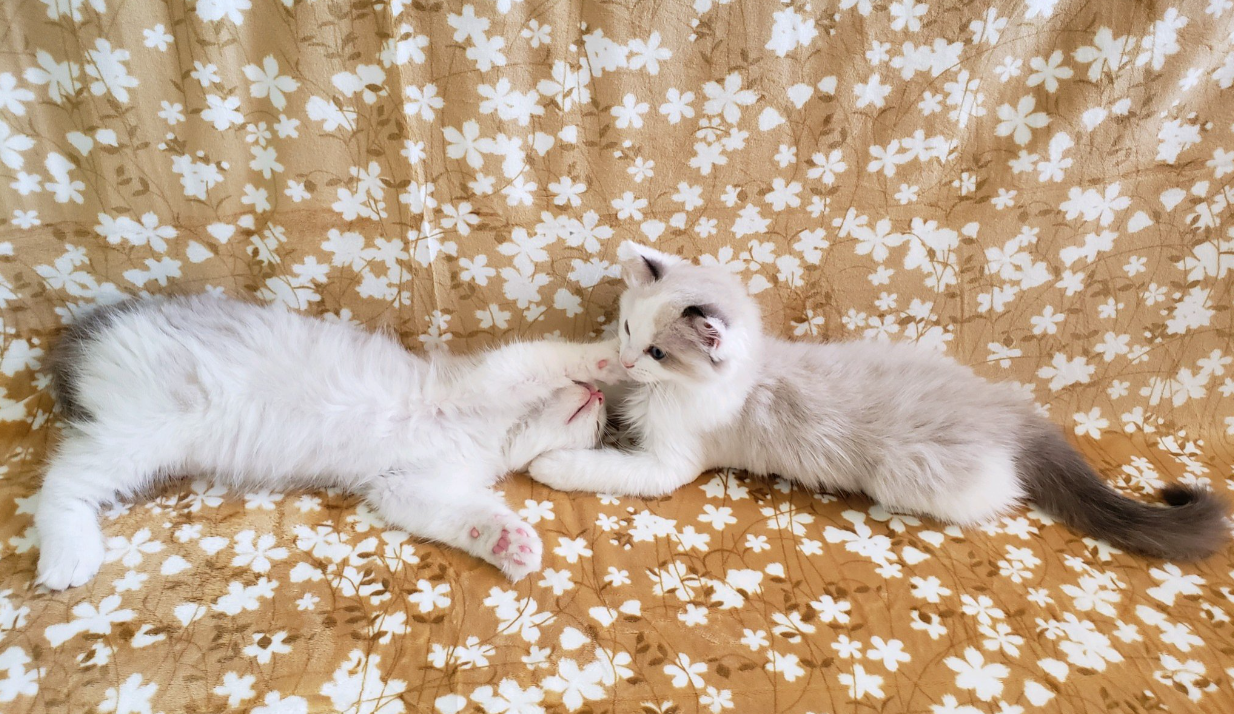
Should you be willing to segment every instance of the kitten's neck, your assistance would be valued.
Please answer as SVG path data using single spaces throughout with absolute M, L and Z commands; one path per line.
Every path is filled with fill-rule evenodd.
M 528 465 L 542 452 L 534 445 L 526 443 L 517 438 L 521 425 L 515 424 L 508 427 L 501 438 L 503 442 L 500 451 L 500 469 L 505 473 L 525 470 Z

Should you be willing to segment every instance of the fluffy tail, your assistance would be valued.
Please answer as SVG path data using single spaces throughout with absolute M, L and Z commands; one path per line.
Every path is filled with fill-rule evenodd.
M 1206 489 L 1188 485 L 1172 484 L 1162 489 L 1161 495 L 1168 507 L 1154 506 L 1125 497 L 1109 487 L 1055 427 L 1043 424 L 1018 454 L 1017 469 L 1029 498 L 1045 511 L 1070 526 L 1091 536 L 1104 539 L 1123 550 L 1153 557 L 1179 561 L 1193 561 L 1209 556 L 1223 547 L 1229 539 L 1228 506 L 1223 498 Z

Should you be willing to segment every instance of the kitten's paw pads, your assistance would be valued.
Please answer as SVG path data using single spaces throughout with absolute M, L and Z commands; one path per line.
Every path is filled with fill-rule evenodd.
M 496 566 L 513 582 L 517 582 L 531 573 L 539 571 L 541 567 L 543 547 L 539 537 L 531 526 L 511 515 L 497 514 L 490 523 L 472 525 L 467 535 L 476 542 L 476 548 L 484 558 Z
M 68 543 L 61 545 L 46 543 L 42 545 L 38 563 L 35 583 L 51 590 L 62 590 L 83 585 L 91 580 L 96 574 L 104 561 L 105 549 L 101 539 L 93 538 L 85 538 L 83 542 Z

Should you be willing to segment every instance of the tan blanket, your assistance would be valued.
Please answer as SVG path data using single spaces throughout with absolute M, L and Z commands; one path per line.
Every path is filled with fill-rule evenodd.
M 1078 536 L 1032 510 L 970 532 L 887 514 L 860 499 L 835 499 L 729 473 L 708 474 L 673 497 L 654 501 L 557 494 L 516 475 L 505 493 L 546 539 L 545 573 L 513 587 L 472 558 L 403 537 L 340 493 L 230 494 L 189 482 L 104 514 L 110 561 L 91 585 L 55 595 L 30 587 L 38 544 L 31 522 L 40 464 L 56 423 L 41 366 L 57 329 L 83 306 L 142 291 L 219 290 L 395 330 L 410 348 L 466 350 L 512 336 L 589 336 L 614 316 L 616 243 L 627 237 L 731 267 L 761 299 L 772 331 L 808 339 L 870 338 L 920 341 L 1030 391 L 1119 488 L 1142 499 L 1173 478 L 1228 489 L 1234 461 L 1234 230 L 1234 7 L 1229 0 L 830 1 L 242 0 L 22 0 L 0 4 L 0 435 L 0 712 L 244 712 L 258 714 L 451 712 L 972 713 L 1234 711 L 1234 550 L 1195 566 L 1145 561 Z

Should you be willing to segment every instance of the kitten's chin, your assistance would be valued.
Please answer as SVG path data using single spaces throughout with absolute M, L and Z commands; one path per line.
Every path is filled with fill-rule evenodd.
M 667 388 L 673 387 L 681 385 L 687 386 L 697 383 L 687 379 L 677 378 L 665 378 L 645 377 L 643 378 L 633 378 L 633 381 L 638 384 L 650 387 Z
M 681 386 L 686 388 L 697 387 L 725 378 L 724 374 L 710 365 L 692 365 L 690 370 L 667 372 L 655 375 L 641 374 L 631 371 L 628 376 L 634 382 L 646 385 Z

